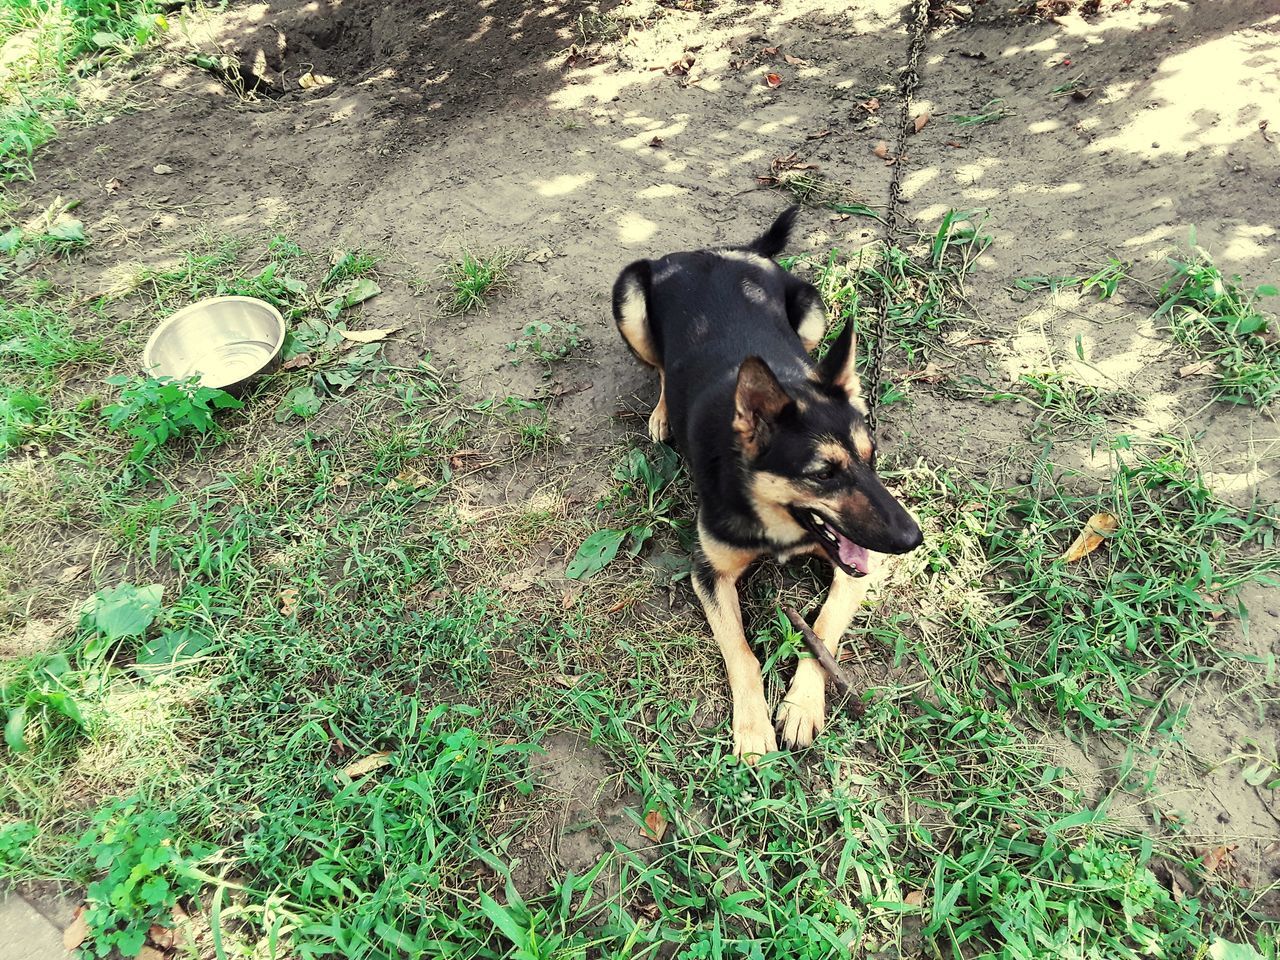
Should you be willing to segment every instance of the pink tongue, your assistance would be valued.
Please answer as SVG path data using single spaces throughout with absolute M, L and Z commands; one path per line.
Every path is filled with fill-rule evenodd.
M 868 556 L 866 548 L 854 543 L 843 535 L 837 532 L 839 558 L 841 562 L 856 569 L 861 573 L 865 574 L 869 572 L 868 565 Z

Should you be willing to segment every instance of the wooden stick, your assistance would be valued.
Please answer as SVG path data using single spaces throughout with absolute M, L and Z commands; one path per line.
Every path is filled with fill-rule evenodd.
M 824 643 L 814 632 L 799 613 L 789 606 L 783 606 L 782 610 L 794 629 L 801 635 L 807 648 L 834 683 L 839 693 L 845 697 L 844 704 L 847 711 L 856 718 L 861 718 L 865 713 L 865 706 Z

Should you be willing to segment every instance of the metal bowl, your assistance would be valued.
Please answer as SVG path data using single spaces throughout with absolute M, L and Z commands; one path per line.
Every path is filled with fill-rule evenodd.
M 142 363 L 144 372 L 155 377 L 166 376 L 180 380 L 199 375 L 201 385 L 235 393 L 243 389 L 253 378 L 278 364 L 285 336 L 285 323 L 281 315 L 271 304 L 255 298 L 239 296 L 225 296 L 201 300 L 178 311 L 162 322 L 151 335 L 144 349 Z

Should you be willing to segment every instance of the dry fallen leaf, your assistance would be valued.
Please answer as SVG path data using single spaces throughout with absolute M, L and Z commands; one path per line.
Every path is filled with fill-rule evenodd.
M 776 88 L 781 85 L 783 79 L 778 73 L 769 73 L 765 75 L 765 81 L 770 88 Z
M 289 616 L 295 612 L 297 607 L 298 591 L 296 588 L 285 588 L 279 593 L 280 607 L 280 613 L 285 616 Z
M 1205 853 L 1202 860 L 1204 868 L 1206 874 L 1213 874 L 1220 869 L 1229 870 L 1232 865 L 1232 852 L 1237 848 L 1239 844 L 1216 846 Z
M 914 890 L 907 893 L 904 898 L 904 903 L 911 906 L 920 906 L 924 903 L 925 890 Z
M 1119 520 L 1110 513 L 1101 512 L 1093 515 L 1087 520 L 1079 535 L 1063 555 L 1063 559 L 1068 563 L 1074 563 L 1096 550 L 1104 540 L 1115 534 L 1119 527 Z
M 697 60 L 691 53 L 686 53 L 682 57 L 675 61 L 665 69 L 664 73 L 669 76 L 686 76 Z
M 135 960 L 164 960 L 166 954 L 161 950 L 149 945 L 144 945 L 135 956 Z
M 387 765 L 390 763 L 388 751 L 382 751 L 367 756 L 355 761 L 342 769 L 341 773 L 350 778 L 354 779 Z M 340 775 L 335 775 L 334 779 L 340 781 Z
M 1214 375 L 1218 372 L 1218 368 L 1215 362 L 1211 360 L 1202 360 L 1182 366 L 1178 372 L 1178 376 L 1183 379 L 1195 376 L 1210 376 Z
M 930 120 L 930 112 L 925 110 L 915 117 L 914 124 L 914 130 L 918 135 Z
M 63 931 L 63 945 L 69 951 L 77 949 L 87 937 L 88 933 L 87 921 L 84 916 L 85 906 L 81 905 L 77 909 L 71 924 Z
M 154 923 L 149 929 L 148 934 L 148 939 L 159 948 L 163 950 L 171 949 L 175 945 L 176 931 L 171 928 L 167 928 Z
M 898 159 L 890 153 L 889 146 L 886 141 L 881 140 L 876 142 L 873 148 L 874 155 L 881 159 L 885 160 L 887 165 L 893 165 Z
M 282 370 L 291 370 L 309 366 L 313 361 L 311 353 L 304 353 L 286 360 L 281 367 Z
M 117 179 L 114 178 L 105 185 L 105 192 L 109 194 L 113 194 L 117 192 L 123 184 Z
M 174 173 L 174 168 L 167 164 L 161 163 L 153 166 L 153 172 L 159 175 L 166 175 Z
M 581 587 L 571 587 L 564 590 L 562 597 L 562 609 L 566 611 L 572 609 L 575 605 L 581 592 Z
M 942 384 L 948 379 L 946 372 L 935 362 L 929 361 L 924 369 L 920 370 L 903 372 L 904 379 L 908 381 L 918 381 L 930 384 Z
M 64 568 L 60 573 L 57 579 L 60 584 L 66 584 L 75 580 L 88 569 L 88 564 L 82 563 L 78 563 Z
M 380 341 L 400 329 L 398 325 L 397 326 L 357 331 L 344 330 L 340 331 L 341 335 L 345 340 L 365 344 Z
M 789 55 L 784 55 L 784 61 L 790 65 L 802 67 L 808 65 L 808 61 Z
M 659 808 L 653 808 L 644 817 L 644 835 L 655 842 L 660 842 L 667 829 L 668 821 Z
M 556 683 L 568 689 L 574 688 L 577 684 L 581 682 L 582 677 L 577 675 L 560 674 L 556 674 L 554 679 Z
M 858 105 L 871 114 L 877 113 L 881 105 L 879 100 L 877 97 L 873 97 L 868 100 Z
M 768 56 L 775 56 L 779 53 L 779 48 L 775 46 L 770 47 L 766 47 L 762 48 L 761 53 Z
M 307 71 L 299 77 L 298 83 L 300 88 L 305 89 L 310 89 L 330 85 L 334 83 L 334 79 L 328 76 Z
M 662 147 L 665 139 L 659 136 L 654 136 L 649 143 L 649 146 L 656 149 Z

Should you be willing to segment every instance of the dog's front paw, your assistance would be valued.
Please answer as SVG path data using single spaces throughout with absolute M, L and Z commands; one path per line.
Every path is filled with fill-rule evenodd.
M 789 749 L 809 747 L 825 725 L 825 692 L 822 682 L 797 677 L 777 710 L 777 727 L 784 745 Z
M 735 707 L 733 714 L 733 723 L 734 755 L 749 765 L 755 765 L 761 756 L 777 751 L 777 741 L 774 728 L 770 722 L 767 704 L 761 699 L 759 704 L 741 708 Z
M 648 423 L 650 439 L 655 442 L 663 442 L 670 438 L 670 429 L 665 402 L 660 402 L 651 413 Z

